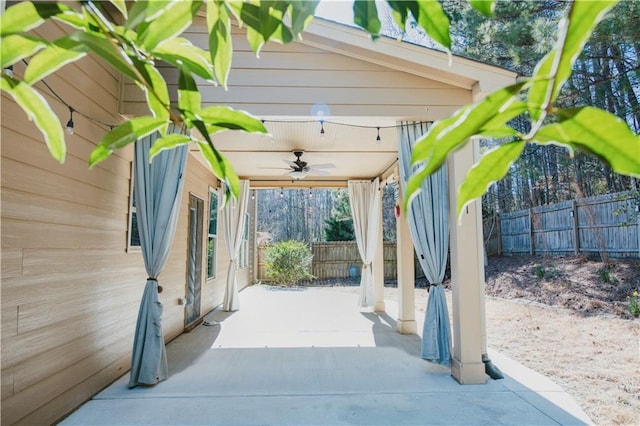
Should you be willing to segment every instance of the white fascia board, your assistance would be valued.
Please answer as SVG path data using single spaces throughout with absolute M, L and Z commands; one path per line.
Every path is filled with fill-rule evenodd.
M 368 33 L 360 29 L 317 18 L 315 18 L 302 35 L 301 43 L 354 58 L 438 81 L 462 88 L 487 93 L 502 87 L 515 83 L 518 74 L 508 70 L 457 56 L 450 57 L 447 53 L 421 46 L 384 37 L 372 41 Z

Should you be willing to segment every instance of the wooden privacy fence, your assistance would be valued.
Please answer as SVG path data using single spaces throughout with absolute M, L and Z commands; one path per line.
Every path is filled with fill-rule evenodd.
M 346 279 L 359 277 L 362 263 L 355 241 L 348 241 L 344 242 L 320 242 L 310 243 L 309 245 L 313 254 L 312 273 L 318 280 L 331 279 Z M 388 280 L 393 280 L 397 279 L 397 255 L 395 242 L 384 242 L 384 278 Z M 267 247 L 258 247 L 258 279 L 268 282 L 264 260 L 264 254 Z M 415 261 L 416 277 L 420 277 L 424 276 L 417 261 Z
M 599 253 L 603 256 L 618 257 L 640 257 L 640 215 L 638 211 L 639 199 L 626 192 L 573 200 L 499 215 L 498 226 L 493 227 L 495 234 L 488 234 L 489 225 L 485 224 L 485 241 L 490 255 L 489 242 L 498 246 L 497 251 L 507 255 L 519 253 L 537 254 L 568 255 Z

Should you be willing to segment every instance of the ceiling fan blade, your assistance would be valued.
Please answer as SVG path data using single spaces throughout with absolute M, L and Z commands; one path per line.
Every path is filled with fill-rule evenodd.
M 335 168 L 335 165 L 331 163 L 323 163 L 321 164 L 316 164 L 309 166 L 311 170 L 312 169 L 324 169 Z
M 307 173 L 309 175 L 325 176 L 330 174 L 330 173 L 324 170 L 311 168 Z
M 295 169 L 295 168 L 299 167 L 298 166 L 295 162 L 286 160 L 283 160 L 286 164 Z

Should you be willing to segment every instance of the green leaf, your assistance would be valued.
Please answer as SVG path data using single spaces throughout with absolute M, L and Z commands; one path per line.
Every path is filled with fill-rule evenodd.
M 168 122 L 170 114 L 169 111 L 170 100 L 167 85 L 163 77 L 157 69 L 152 64 L 134 59 L 134 64 L 147 83 L 147 85 L 139 84 L 145 94 L 147 103 L 154 117 Z
M 511 165 L 518 159 L 526 144 L 524 141 L 515 141 L 498 146 L 485 154 L 469 171 L 466 176 L 464 181 L 458 190 L 457 205 L 457 216 L 459 217 L 462 211 L 467 204 L 475 199 L 480 197 L 484 194 L 491 184 L 503 178 L 507 173 Z
M 583 0 L 576 0 L 572 6 L 570 12 L 566 38 L 561 51 L 561 57 L 554 85 L 552 100 L 555 101 L 562 87 L 571 74 L 574 63 L 579 56 L 596 25 L 600 22 L 607 12 L 617 4 L 619 0 L 601 0 L 597 1 Z
M 426 1 L 417 1 L 417 8 L 413 7 L 411 9 L 413 15 L 418 23 L 432 39 L 449 50 L 451 49 L 451 43 L 449 27 L 450 23 L 448 18 L 439 2 L 435 0 L 430 0 Z
M 269 40 L 273 40 L 285 43 L 289 42 L 293 40 L 293 35 L 291 31 L 283 22 L 284 14 L 288 6 L 288 2 L 267 0 L 257 1 L 235 2 L 228 3 L 240 21 L 247 26 L 247 39 L 254 52 L 258 54 L 263 45 Z
M 98 55 L 119 71 L 121 72 L 135 81 L 140 82 L 138 77 L 133 71 L 133 64 L 131 59 L 123 52 L 115 48 L 107 39 L 104 35 L 96 33 L 90 33 L 78 31 L 68 35 L 71 39 L 86 44 L 92 52 Z
M 390 0 L 388 2 L 393 11 L 394 17 L 401 27 L 403 31 L 406 27 L 406 22 L 411 13 L 416 21 L 433 40 L 450 50 L 451 46 L 451 41 L 449 31 L 449 20 L 442 7 L 438 1 L 434 0 L 411 1 L 395 0 Z
M 534 136 L 534 142 L 542 144 L 554 143 L 566 146 L 571 149 L 578 148 L 594 154 L 610 165 L 615 172 L 629 176 L 640 177 L 640 136 L 636 135 L 623 120 L 610 113 L 594 107 L 583 107 L 562 110 L 558 111 L 559 122 L 543 126 Z
M 210 61 L 209 53 L 193 45 L 189 40 L 179 37 L 163 43 L 155 49 L 152 53 L 159 58 L 179 68 L 185 68 L 204 79 L 212 81 L 215 80 L 213 72 L 213 66 Z
M 118 9 L 125 19 L 127 18 L 128 14 L 125 0 L 109 0 L 111 4 L 112 4 Z
M 242 130 L 246 132 L 257 133 L 268 133 L 262 121 L 246 112 L 223 106 L 212 106 L 203 109 L 198 113 L 207 126 L 212 125 L 221 128 L 221 130 Z
M 31 56 L 43 48 L 47 46 L 48 43 L 44 40 L 37 37 L 26 35 L 16 34 L 12 34 L 0 39 L 0 50 L 1 68 L 6 68 L 23 59 Z
M 304 31 L 304 30 L 311 21 L 313 19 L 319 0 L 307 0 L 305 1 L 293 1 L 289 7 L 291 11 L 291 28 L 294 38 Z
M 408 8 L 408 4 L 403 0 L 388 0 L 387 2 L 392 10 L 392 14 L 401 31 L 405 32 L 406 28 L 406 22 L 410 15 L 410 12 Z
M 71 9 L 67 6 L 62 4 L 47 2 L 35 4 L 29 1 L 22 1 L 6 9 L 0 18 L 0 35 L 3 37 L 12 34 L 27 32 L 41 25 L 47 19 L 55 15 Z
M 178 134 L 169 134 L 154 141 L 154 142 L 150 149 L 149 154 L 149 162 L 157 155 L 164 150 L 176 148 L 177 147 L 191 142 L 191 138 L 187 136 Z
M 169 3 L 165 8 L 162 13 L 150 22 L 138 35 L 138 39 L 144 49 L 150 51 L 154 50 L 159 45 L 178 36 L 190 26 L 199 6 L 202 2 L 189 0 L 182 0 L 175 3 Z
M 42 133 L 50 153 L 60 163 L 64 162 L 66 151 L 66 147 L 64 137 L 64 133 L 60 121 L 42 95 L 26 83 L 18 81 L 4 74 L 0 81 L 2 90 L 10 94 L 27 115 L 29 120 L 33 120 L 35 124 Z
M 412 164 L 425 163 L 423 167 L 408 180 L 405 201 L 405 208 L 410 199 L 418 192 L 423 180 L 438 169 L 446 159 L 448 154 L 467 142 L 468 138 L 478 134 L 481 129 L 489 123 L 494 127 L 504 123 L 498 123 L 492 118 L 508 109 L 515 96 L 527 83 L 524 82 L 498 90 L 475 104 L 462 108 L 451 117 L 435 122 L 428 133 L 416 142 L 413 148 L 412 159 Z M 502 119 L 507 120 L 509 115 L 504 115 Z
M 239 179 L 228 160 L 215 148 L 206 129 L 205 122 L 195 120 L 193 124 L 205 138 L 207 142 L 198 142 L 202 153 L 204 157 L 210 165 L 211 169 L 215 176 L 225 183 L 227 190 L 223 199 L 223 205 L 230 195 L 237 197 L 239 193 L 240 187 Z
M 374 38 L 378 38 L 381 28 L 381 23 L 379 19 L 375 0 L 355 0 L 353 4 L 354 23 L 370 33 Z
M 117 149 L 127 146 L 127 145 L 160 129 L 162 126 L 167 124 L 165 120 L 158 119 L 153 117 L 144 116 L 134 118 L 113 129 L 104 135 L 99 144 L 90 155 L 89 166 L 92 167 L 104 160 Z
M 182 111 L 187 113 L 191 118 L 201 110 L 201 96 L 194 79 L 190 73 L 181 70 L 178 85 L 178 108 Z
M 127 20 L 125 23 L 125 28 L 130 29 L 136 28 L 140 24 L 144 22 L 149 22 L 155 19 L 161 15 L 169 4 L 175 2 L 175 0 L 170 1 L 162 0 L 161 1 L 155 0 L 136 0 L 129 11 Z
M 89 29 L 91 25 L 97 26 L 95 19 L 86 13 L 79 13 L 73 10 L 66 10 L 61 13 L 54 15 L 53 19 L 66 24 L 76 29 L 80 30 L 84 30 Z
M 209 33 L 209 49 L 214 69 L 215 75 L 226 90 L 227 88 L 227 81 L 230 70 L 233 51 L 231 31 L 231 21 L 229 12 L 223 2 L 216 0 L 212 0 L 207 5 L 207 22 Z
M 87 46 L 80 42 L 71 39 L 70 36 L 65 36 L 56 40 L 43 50 L 34 56 L 30 61 L 25 71 L 24 77 L 24 81 L 29 84 L 33 84 L 39 81 L 63 67 L 65 65 L 76 61 L 86 56 L 89 50 Z
M 533 118 L 537 121 L 542 115 L 542 111 L 547 110 L 556 100 L 562 87 L 571 74 L 573 66 L 583 49 L 586 42 L 597 24 L 604 16 L 618 1 L 613 0 L 590 1 L 586 0 L 576 0 L 571 6 L 568 16 L 560 21 L 558 42 L 552 51 L 547 54 L 537 65 L 534 71 L 533 78 L 534 83 L 531 88 L 529 96 L 530 112 Z
M 495 0 L 468 0 L 469 4 L 477 11 L 483 15 L 487 17 L 491 17 L 494 15 L 495 7 Z

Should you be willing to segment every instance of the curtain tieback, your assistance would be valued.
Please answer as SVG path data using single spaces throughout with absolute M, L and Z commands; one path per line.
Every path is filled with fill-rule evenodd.
M 430 283 L 429 288 L 428 286 L 427 290 L 429 293 L 432 287 L 436 287 L 441 285 L 441 283 Z
M 158 282 L 157 278 L 149 277 L 148 276 L 147 281 L 155 281 L 157 284 Z M 162 293 L 163 289 L 163 287 L 159 285 L 157 286 L 158 290 L 158 293 Z

